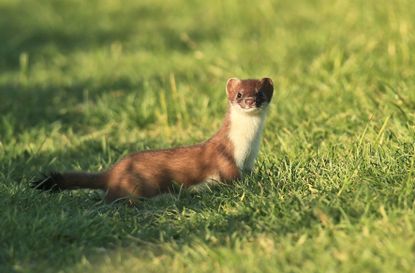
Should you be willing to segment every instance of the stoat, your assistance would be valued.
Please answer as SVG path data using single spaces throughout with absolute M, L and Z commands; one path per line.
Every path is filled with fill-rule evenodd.
M 227 81 L 226 90 L 228 102 L 228 109 L 222 127 L 209 139 L 202 143 L 191 146 L 167 149 L 137 152 L 127 156 L 107 170 L 99 173 L 72 172 L 52 173 L 42 179 L 32 182 L 31 186 L 35 189 L 57 191 L 83 188 L 100 189 L 106 191 L 105 200 L 111 202 L 118 199 L 126 198 L 131 200 L 136 197 L 151 197 L 162 193 L 169 192 L 174 183 L 184 187 L 192 187 L 200 185 L 204 182 L 211 183 L 219 182 L 226 183 L 241 177 L 242 173 L 252 169 L 258 153 L 260 142 L 268 107 L 273 95 L 273 83 L 270 78 L 241 80 L 236 78 L 232 78 Z

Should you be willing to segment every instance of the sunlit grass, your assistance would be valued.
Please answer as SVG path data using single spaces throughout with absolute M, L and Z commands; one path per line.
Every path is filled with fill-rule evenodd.
M 255 3 L 246 1 L 35 1 L 0 1 L 0 271 L 35 272 L 100 272 L 129 271 L 172 272 L 188 271 L 201 272 L 412 272 L 414 267 L 415 226 L 414 205 L 415 101 L 414 34 L 415 2 L 407 0 L 393 1 L 260 1 Z M 220 186 L 201 193 L 184 192 L 143 201 L 135 207 L 104 204 L 96 192 L 85 191 L 57 194 L 40 194 L 28 188 L 28 182 L 42 172 L 53 170 L 104 170 L 132 151 L 175 146 L 199 142 L 213 134 L 220 125 L 226 110 L 224 83 L 231 76 L 246 78 L 268 76 L 275 81 L 275 96 L 271 108 L 258 161 L 253 174 L 230 186 Z

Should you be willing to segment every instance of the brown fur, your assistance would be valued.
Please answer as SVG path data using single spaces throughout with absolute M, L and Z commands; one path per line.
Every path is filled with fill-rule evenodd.
M 106 193 L 106 201 L 112 201 L 126 197 L 151 197 L 164 192 L 168 192 L 175 183 L 187 187 L 195 185 L 213 177 L 217 177 L 224 183 L 240 178 L 241 172 L 234 161 L 234 147 L 228 136 L 230 125 L 229 110 L 225 117 L 223 125 L 215 135 L 205 142 L 192 146 L 168 149 L 138 152 L 127 156 L 105 172 L 93 174 L 87 173 L 53 173 L 43 179 L 32 182 L 32 187 L 43 190 L 65 190 L 81 188 L 103 189 Z M 230 79 L 227 84 L 227 93 L 230 104 L 236 100 L 243 108 L 253 106 L 249 99 L 256 96 L 259 90 L 263 91 L 264 98 L 258 95 L 254 103 L 261 103 L 262 99 L 270 102 L 272 95 L 272 81 L 267 78 L 260 80 L 242 80 Z M 236 98 L 238 90 L 243 93 L 240 98 Z
M 223 126 L 216 135 L 204 143 L 192 146 L 153 151 L 148 151 L 131 154 L 112 167 L 106 174 L 106 178 L 107 182 L 106 187 L 108 191 L 107 199 L 112 200 L 128 195 L 150 197 L 164 192 L 168 192 L 173 183 L 177 183 L 187 187 L 192 186 L 204 181 L 211 176 L 218 174 L 221 181 L 230 181 L 238 178 L 240 174 L 233 160 L 233 147 L 231 143 L 227 138 L 228 123 L 227 125 L 227 118 Z

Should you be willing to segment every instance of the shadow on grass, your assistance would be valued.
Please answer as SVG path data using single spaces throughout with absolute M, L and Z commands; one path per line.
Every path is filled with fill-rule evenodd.
M 54 122 L 59 122 L 64 129 L 70 127 L 74 129 L 87 126 L 89 122 L 88 112 L 81 108 L 90 103 L 92 109 L 95 103 L 104 95 L 110 91 L 116 90 L 125 94 L 130 93 L 133 89 L 138 102 L 143 92 L 139 92 L 144 89 L 142 82 L 123 79 L 116 80 L 118 81 L 104 82 L 98 84 L 90 82 L 82 82 L 66 86 L 49 84 L 45 86 L 36 86 L 22 87 L 10 85 L 4 85 L 0 86 L 0 113 L 4 113 L 0 119 L 0 137 L 9 134 L 17 135 L 24 131 L 37 127 L 46 127 Z M 146 123 L 142 119 L 141 123 Z M 145 124 L 136 124 L 140 126 Z
M 19 64 L 19 55 L 24 52 L 30 55 L 35 54 L 40 54 L 46 56 L 59 52 L 68 52 L 75 49 L 81 48 L 85 50 L 91 48 L 116 40 L 124 40 L 128 35 L 130 30 L 121 26 L 116 28 L 114 27 L 105 26 L 101 23 L 97 22 L 93 12 L 81 9 L 74 3 L 69 3 L 68 1 L 50 2 L 43 1 L 44 3 L 19 2 L 3 6 L 0 10 L 0 35 L 2 39 L 0 46 L 0 51 L 1 67 L 7 69 L 16 68 Z
M 199 24 L 193 24 L 181 30 L 174 27 L 168 19 L 172 11 L 168 9 L 162 9 L 157 5 L 142 5 L 138 3 L 130 2 L 126 5 L 115 5 L 110 8 L 98 1 L 61 1 L 13 2 L 9 3 L 3 3 L 0 9 L 0 36 L 3 40 L 0 44 L 0 71 L 17 69 L 22 65 L 21 54 L 27 54 L 31 60 L 38 58 L 47 59 L 52 58 L 58 54 L 68 54 L 74 51 L 87 51 L 108 46 L 115 42 L 127 43 L 132 42 L 133 48 L 154 50 L 158 47 L 165 49 L 181 51 L 192 51 L 199 41 L 210 41 L 220 39 L 222 30 L 219 25 L 209 26 L 203 26 Z
M 151 17 L 154 12 L 143 7 L 133 10 L 103 10 L 98 2 L 84 3 L 77 1 L 40 1 L 44 3 L 20 2 L 11 2 L 3 5 L 0 11 L 0 35 L 2 39 L 0 46 L 0 67 L 7 69 L 16 68 L 19 64 L 19 56 L 23 53 L 38 56 L 52 56 L 57 53 L 68 53 L 77 49 L 87 50 L 93 48 L 101 47 L 114 41 L 125 41 L 134 33 L 135 25 L 132 21 L 136 18 L 143 20 Z M 135 15 L 136 17 L 125 16 L 127 12 Z

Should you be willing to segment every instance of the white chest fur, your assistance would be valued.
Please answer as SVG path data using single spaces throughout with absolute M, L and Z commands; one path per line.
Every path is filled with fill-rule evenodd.
M 248 113 L 236 108 L 237 106 L 232 106 L 230 115 L 231 123 L 229 137 L 234 146 L 234 158 L 237 165 L 240 170 L 251 170 L 253 166 L 258 153 L 267 110 L 266 109 L 258 113 Z

